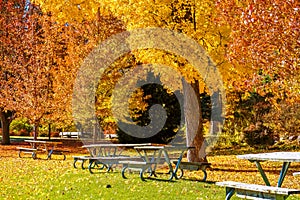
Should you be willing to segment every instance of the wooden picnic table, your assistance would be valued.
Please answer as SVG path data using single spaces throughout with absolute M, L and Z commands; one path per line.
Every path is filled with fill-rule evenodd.
M 51 159 L 51 156 L 55 154 L 64 156 L 64 161 L 66 158 L 66 156 L 64 155 L 62 150 L 58 150 L 56 149 L 57 145 L 61 145 L 63 143 L 61 142 L 48 141 L 38 140 L 23 140 L 26 142 L 30 144 L 31 148 L 26 148 L 20 147 L 18 148 L 20 152 L 19 151 L 19 155 L 21 158 L 20 154 L 22 151 L 25 152 L 31 152 L 34 159 L 35 159 L 37 155 L 36 155 L 38 151 L 45 151 L 47 156 L 46 159 Z
M 291 163 L 294 162 L 300 162 L 300 152 L 273 152 L 271 153 L 264 153 L 252 154 L 238 155 L 237 158 L 250 160 L 248 161 L 253 162 L 254 162 L 264 181 L 267 186 L 270 186 L 270 183 L 268 179 L 266 174 L 261 165 L 261 162 L 268 161 L 279 162 L 283 162 L 282 167 L 279 176 L 277 184 L 277 187 L 281 187 L 288 170 Z
M 155 172 L 158 164 L 162 164 L 166 162 L 168 166 L 169 170 L 168 172 L 169 176 L 168 180 L 172 180 L 175 177 L 177 180 L 178 178 L 176 174 L 179 168 L 181 160 L 182 160 L 184 152 L 193 147 L 180 146 L 165 145 L 161 146 L 137 146 L 133 148 L 138 152 L 140 156 L 144 161 L 143 162 L 129 161 L 123 161 L 119 162 L 123 164 L 122 174 L 123 178 L 126 178 L 125 174 L 125 170 L 128 169 L 135 169 L 140 170 L 140 176 L 143 181 L 144 179 L 143 175 L 144 171 L 148 169 L 150 172 L 150 176 L 154 175 L 155 176 L 156 176 Z M 170 156 L 171 151 L 179 151 L 179 155 L 176 159 L 177 161 L 175 169 L 173 169 L 173 168 Z
M 141 158 L 139 157 L 132 157 L 128 155 L 124 155 L 122 154 L 125 148 L 132 148 L 136 146 L 143 146 L 152 145 L 151 143 L 131 144 L 118 144 L 107 143 L 103 144 L 92 144 L 81 146 L 88 149 L 90 156 L 75 156 L 74 159 L 74 166 L 76 169 L 76 162 L 79 160 L 83 161 L 82 162 L 82 168 L 84 168 L 83 165 L 86 160 L 90 161 L 89 162 L 88 168 L 90 172 L 90 173 L 94 173 L 94 170 L 97 169 L 101 170 L 107 167 L 107 171 L 111 171 L 114 164 L 119 164 L 120 161 L 129 160 L 141 160 Z
M 132 148 L 138 146 L 146 146 L 153 145 L 150 143 L 132 144 L 118 144 L 107 143 L 103 144 L 95 144 L 83 145 L 82 147 L 87 149 L 92 157 L 107 156 L 105 157 L 114 156 L 120 156 L 125 148 Z

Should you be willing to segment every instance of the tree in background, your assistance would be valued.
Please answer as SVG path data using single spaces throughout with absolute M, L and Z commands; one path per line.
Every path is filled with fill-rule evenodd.
M 13 119 L 16 108 L 16 100 L 13 94 L 16 92 L 15 85 L 15 80 L 20 79 L 19 74 L 16 73 L 15 68 L 20 66 L 20 58 L 22 54 L 22 48 L 21 50 L 22 43 L 21 36 L 25 34 L 24 18 L 25 6 L 25 2 L 21 0 L 11 0 L 7 1 L 1 1 L 0 4 L 0 71 L 0 112 L 2 128 L 2 144 L 10 144 L 9 132 L 9 128 L 10 124 Z
M 299 28 L 300 10 L 300 6 L 299 1 L 291 0 L 286 1 L 254 0 L 243 1 L 227 0 L 224 1 L 217 1 L 217 9 L 220 14 L 217 23 L 229 26 L 231 30 L 230 35 L 230 42 L 227 49 L 226 59 L 232 64 L 231 72 L 237 74 L 239 78 L 228 81 L 228 93 L 232 94 L 227 98 L 229 107 L 227 117 L 229 123 L 233 123 L 229 130 L 235 130 L 234 126 L 240 129 L 247 127 L 254 126 L 256 121 L 252 121 L 253 112 L 261 111 L 265 108 L 264 104 L 268 104 L 273 108 L 259 117 L 270 128 L 276 128 L 279 133 L 285 132 L 278 126 L 283 123 L 280 119 L 286 113 L 283 105 L 296 108 L 295 103 L 299 102 L 299 96 L 300 92 L 299 83 L 299 72 L 300 46 L 299 42 L 300 34 Z M 254 94 L 263 98 L 263 101 L 252 104 L 251 113 L 243 117 L 239 114 L 247 110 L 239 108 L 241 102 L 251 101 Z M 243 118 L 246 124 L 236 123 Z
M 69 65 L 72 58 L 68 57 L 68 51 L 76 42 L 72 41 L 74 34 L 72 28 L 65 25 L 57 24 L 52 18 L 51 13 L 42 13 L 37 6 L 30 4 L 11 2 L 3 2 L 1 24 L 3 27 L 1 37 L 2 44 L 1 49 L 2 58 L 1 61 L 1 68 L 3 81 L 1 81 L 1 105 L 3 129 L 3 144 L 9 144 L 9 125 L 5 120 L 12 119 L 10 114 L 14 111 L 17 116 L 26 117 L 35 128 L 35 139 L 37 135 L 38 128 L 42 120 L 54 120 L 67 118 L 71 116 L 70 107 L 66 106 L 70 100 L 73 82 L 76 73 L 74 65 Z M 7 10 L 11 6 L 12 10 Z

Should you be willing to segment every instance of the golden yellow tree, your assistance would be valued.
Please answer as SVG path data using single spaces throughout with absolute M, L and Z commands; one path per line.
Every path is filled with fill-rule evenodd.
M 157 1 L 106 1 L 97 1 L 81 2 L 73 1 L 67 4 L 56 1 L 37 1 L 41 6 L 43 11 L 50 11 L 63 23 L 67 22 L 70 23 L 80 22 L 91 19 L 99 13 L 104 14 L 111 13 L 125 24 L 128 31 L 139 28 L 156 27 L 166 28 L 174 31 L 183 33 L 193 39 L 205 48 L 210 54 L 215 61 L 219 69 L 223 72 L 227 72 L 226 68 L 227 66 L 222 57 L 225 53 L 226 41 L 228 33 L 228 28 L 220 27 L 214 24 L 212 19 L 216 16 L 214 1 L 210 0 L 198 2 L 199 1 L 187 1 L 169 0 L 157 2 Z M 201 80 L 201 75 L 197 73 L 195 69 L 183 58 L 162 50 L 146 49 L 133 52 L 134 57 L 141 63 L 160 63 L 170 66 L 179 71 L 183 74 L 189 82 L 195 83 L 195 80 Z M 202 128 L 199 125 L 199 133 L 200 139 L 197 141 L 203 140 Z M 198 90 L 200 84 L 194 84 L 194 88 Z M 57 5 L 54 9 L 52 5 Z M 171 80 L 165 80 L 171 83 Z M 200 156 L 196 155 L 198 160 Z M 200 123 L 201 125 L 201 119 L 199 119 Z M 199 143 L 197 146 L 201 146 Z

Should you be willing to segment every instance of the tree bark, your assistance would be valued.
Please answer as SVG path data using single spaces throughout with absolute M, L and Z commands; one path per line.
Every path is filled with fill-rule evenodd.
M 11 111 L 5 111 L 1 108 L 0 107 L 0 112 L 2 128 L 2 139 L 1 144 L 3 145 L 7 145 L 11 144 L 10 141 L 9 130 L 10 124 L 13 118 L 13 112 Z
M 200 162 L 207 161 L 205 152 L 206 146 L 204 141 L 202 119 L 200 99 L 199 86 L 199 82 L 197 81 L 192 84 L 186 83 L 183 79 L 184 101 L 184 109 L 186 126 L 186 130 L 187 146 L 194 147 L 196 148 L 188 150 L 187 158 L 189 162 Z
M 38 121 L 35 121 L 33 127 L 33 139 L 36 140 L 37 140 L 39 129 L 38 128 L 40 124 L 40 123 L 39 119 Z
M 50 142 L 51 138 L 51 124 L 49 122 L 48 127 L 48 139 Z

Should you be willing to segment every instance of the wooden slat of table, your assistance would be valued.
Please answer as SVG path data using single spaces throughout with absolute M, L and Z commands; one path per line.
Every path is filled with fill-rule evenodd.
M 30 143 L 45 144 L 62 144 L 62 142 L 49 141 L 37 140 L 23 140 L 26 142 Z
M 101 147 L 105 148 L 106 147 L 128 147 L 143 146 L 149 146 L 154 144 L 149 143 L 133 144 L 110 144 L 104 143 L 106 144 L 94 144 L 84 145 L 81 147 L 86 148 Z
M 296 189 L 284 188 L 268 186 L 253 184 L 244 183 L 231 181 L 225 181 L 223 182 L 218 182 L 215 184 L 219 186 L 232 187 L 238 189 L 252 190 L 252 191 L 268 193 L 272 193 L 288 195 L 293 194 L 299 194 L 300 192 L 300 190 Z
M 270 161 L 287 162 L 300 162 L 300 152 L 271 152 L 273 153 L 268 153 L 252 154 L 238 155 L 237 157 L 241 159 L 255 160 L 260 161 Z

